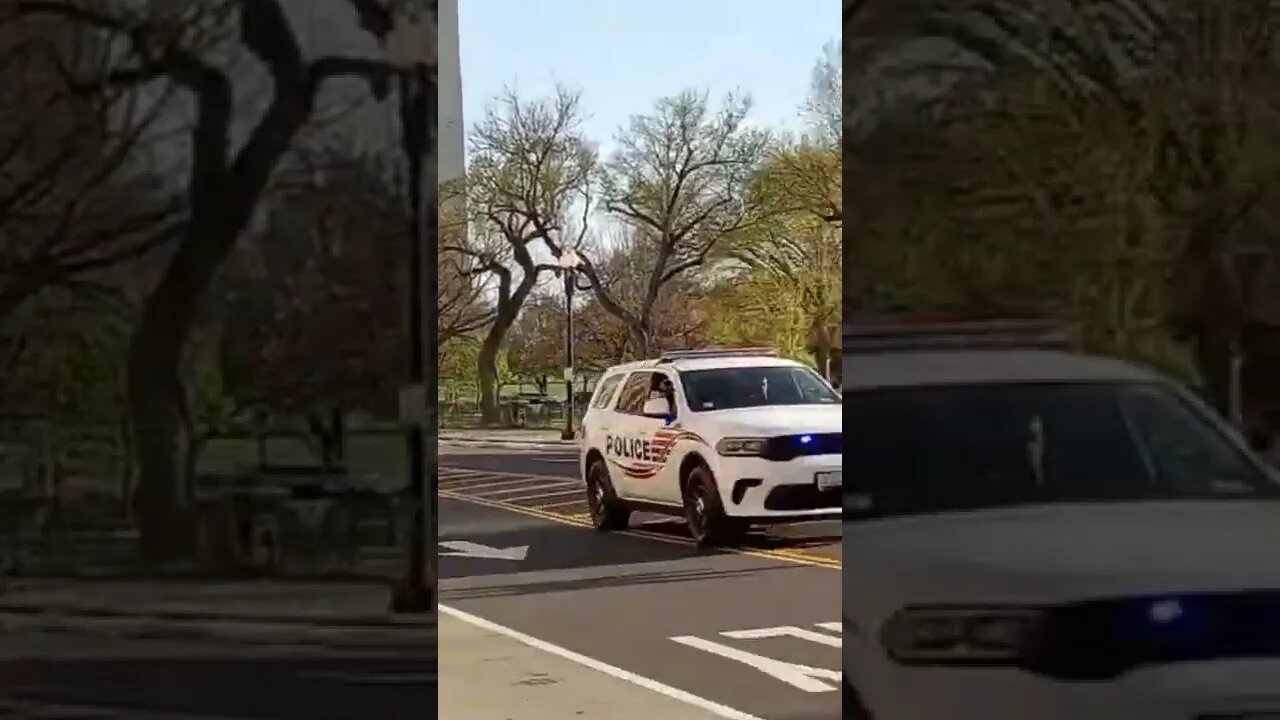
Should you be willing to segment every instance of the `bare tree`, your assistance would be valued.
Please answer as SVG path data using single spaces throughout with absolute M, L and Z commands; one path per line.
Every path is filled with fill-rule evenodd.
M 167 193 L 137 163 L 137 151 L 166 103 L 167 96 L 149 97 L 130 88 L 92 90 L 78 86 L 68 74 L 68 67 L 100 67 L 109 62 L 108 52 L 84 30 L 41 19 L 0 17 L 0 319 L 6 316 L 48 285 L 74 286 L 87 282 L 85 276 L 140 257 L 176 238 L 183 226 L 181 197 Z
M 617 362 L 628 356 L 649 357 L 654 350 L 694 346 L 708 341 L 708 318 L 701 308 L 707 305 L 706 289 L 709 284 L 691 273 L 674 277 L 664 285 L 666 292 L 660 293 L 651 313 L 653 319 L 649 334 L 650 348 L 638 343 L 630 325 L 616 314 L 609 311 L 600 298 L 606 296 L 622 307 L 639 307 L 646 297 L 658 247 L 644 228 L 624 227 L 617 229 L 591 253 L 599 258 L 591 265 L 597 285 L 593 300 L 580 310 L 581 320 L 578 324 L 587 334 L 585 345 L 599 344 L 601 349 L 585 347 L 578 351 L 584 358 L 607 358 Z
M 647 277 L 642 295 L 629 305 L 614 294 L 598 267 L 588 258 L 583 269 L 604 308 L 627 324 L 637 350 L 646 353 L 653 350 L 654 310 L 666 285 L 706 264 L 722 238 L 751 224 L 757 215 L 750 187 L 771 143 L 768 133 L 745 126 L 750 100 L 729 96 L 720 110 L 713 112 L 704 93 L 687 92 L 660 100 L 652 114 L 633 117 L 629 129 L 618 137 L 619 147 L 602 172 L 602 197 L 605 210 L 636 231 L 635 237 L 652 245 L 643 267 Z M 562 249 L 549 237 L 554 254 Z
M 825 148 L 838 148 L 842 137 L 843 121 L 843 97 L 841 55 L 841 46 L 839 42 L 833 42 L 824 46 L 822 56 L 813 69 L 810 84 L 810 90 L 802 109 L 811 129 L 811 141 Z
M 195 322 L 197 309 L 217 270 L 251 222 L 274 171 L 316 109 L 318 92 L 331 80 L 349 78 L 367 79 L 376 97 L 384 96 L 395 72 L 382 60 L 343 56 L 307 57 L 278 0 L 211 0 L 205 4 L 79 2 L 72 0 L 15 0 L 9 4 L 21 16 L 54 17 L 83 28 L 91 28 L 112 41 L 117 49 L 113 66 L 86 79 L 85 85 L 100 87 L 171 85 L 186 93 L 194 105 L 195 121 L 190 132 L 190 170 L 186 189 L 190 220 L 158 283 L 149 294 L 131 345 L 128 369 L 132 430 L 137 443 L 139 481 L 135 504 L 144 555 L 156 560 L 189 555 L 193 540 L 178 443 L 189 441 L 190 428 L 178 367 Z M 190 39 L 208 27 L 225 28 L 230 21 L 239 32 L 227 38 L 258 61 L 273 81 L 269 99 L 241 144 L 233 145 L 233 121 L 238 120 L 235 99 L 236 80 L 241 76 L 215 63 L 210 52 Z M 392 6 L 376 0 L 348 0 L 362 29 L 381 41 L 392 27 Z
M 528 102 L 521 101 L 513 92 L 507 93 L 474 130 L 471 139 L 472 159 L 468 169 L 469 200 L 478 242 L 472 248 L 453 246 L 450 250 L 471 255 L 480 266 L 497 278 L 495 313 L 482 342 L 478 358 L 482 413 L 487 423 L 498 421 L 498 392 L 497 359 L 506 335 L 544 273 L 557 270 L 555 265 L 538 262 L 534 254 L 540 239 L 555 243 L 569 223 L 570 213 L 588 206 L 591 175 L 595 168 L 595 149 L 581 136 L 580 96 L 562 89 L 552 98 Z
M 459 180 L 441 184 L 440 191 L 440 251 L 437 257 L 437 270 L 439 278 L 437 306 L 438 343 L 442 346 L 461 337 L 472 335 L 492 322 L 495 310 L 485 295 L 490 288 L 485 281 L 488 274 L 484 264 L 478 259 L 468 235 L 468 220 L 466 216 L 465 187 Z

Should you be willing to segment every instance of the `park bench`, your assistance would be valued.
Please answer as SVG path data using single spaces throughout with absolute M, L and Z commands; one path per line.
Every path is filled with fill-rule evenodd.
M 197 510 L 200 557 L 216 565 L 261 571 L 292 569 L 297 565 L 336 564 L 347 568 L 355 564 L 360 546 L 394 544 L 396 533 L 396 496 L 380 488 L 375 476 L 351 474 L 344 466 L 263 464 L 234 473 L 205 473 L 195 475 L 193 493 Z

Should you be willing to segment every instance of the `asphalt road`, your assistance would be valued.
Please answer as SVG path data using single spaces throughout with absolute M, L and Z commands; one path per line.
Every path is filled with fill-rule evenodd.
M 638 516 L 636 533 L 601 534 L 589 529 L 573 456 L 566 452 L 460 449 L 441 446 L 441 549 L 442 603 L 632 673 L 699 696 L 763 720 L 829 720 L 840 717 L 839 676 L 840 545 L 838 523 L 790 526 L 755 535 L 742 551 L 710 551 L 694 548 L 678 521 Z
M 437 691 L 435 655 L 413 657 L 400 653 L 369 654 L 311 648 L 236 647 L 185 642 L 24 633 L 5 635 L 0 643 L 0 718 L 52 718 L 86 720 L 344 720 L 359 718 L 396 720 L 434 717 Z

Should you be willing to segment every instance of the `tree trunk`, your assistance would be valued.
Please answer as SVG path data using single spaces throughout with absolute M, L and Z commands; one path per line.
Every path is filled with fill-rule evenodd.
M 481 398 L 482 419 L 485 425 L 497 424 L 500 420 L 499 396 L 497 360 L 504 339 L 518 317 L 523 304 L 537 282 L 537 274 L 530 265 L 524 268 L 525 274 L 513 293 L 503 303 L 500 299 L 492 324 L 482 342 L 478 357 L 478 370 Z
M 191 429 L 179 369 L 184 349 L 193 330 L 199 305 L 256 204 L 256 195 L 240 195 L 237 200 L 214 204 L 206 200 L 193 210 L 187 237 L 171 259 L 162 278 L 144 302 L 141 317 L 130 344 L 127 368 L 129 410 L 138 463 L 134 506 L 143 558 L 157 563 L 194 557 L 197 523 L 192 515 L 185 468 L 186 449 Z
M 319 456 L 320 463 L 325 466 L 332 464 L 332 446 L 328 424 L 324 415 L 315 411 L 307 411 L 306 422 L 311 441 L 311 451 Z
M 637 359 L 647 359 L 653 357 L 654 353 L 652 334 L 649 329 L 639 324 L 629 325 L 629 332 L 634 346 Z
M 121 461 L 119 478 L 120 496 L 122 503 L 121 511 L 128 519 L 133 520 L 133 512 L 132 502 L 135 485 L 136 469 L 136 457 L 135 446 L 130 419 L 126 416 L 119 421 L 118 434 L 120 441 Z
M 1199 275 L 1197 301 L 1192 314 L 1192 347 L 1207 399 L 1226 419 L 1231 417 L 1233 358 L 1242 337 L 1244 310 L 1238 299 L 1238 290 L 1234 285 L 1234 268 L 1221 258 L 1204 253 L 1203 259 L 1194 266 Z
M 1230 416 L 1232 346 L 1230 340 L 1224 333 L 1209 328 L 1199 331 L 1194 340 L 1194 348 L 1197 366 L 1201 376 L 1207 401 L 1226 418 Z
M 341 408 L 334 407 L 329 409 L 327 413 L 311 412 L 307 414 L 307 424 L 310 433 L 315 440 L 315 447 L 319 452 L 321 464 L 325 466 L 339 465 L 343 462 L 345 455 L 345 414 Z
M 831 350 L 827 343 L 823 343 L 814 348 L 814 358 L 819 372 L 829 381 L 832 379 L 831 356 Z
M 341 464 L 345 462 L 345 452 L 347 444 L 346 422 L 345 413 L 342 409 L 338 407 L 331 408 L 330 423 L 330 431 L 332 435 L 333 447 L 333 452 L 336 463 Z
M 832 337 L 826 325 L 817 321 L 811 328 L 809 340 L 817 369 L 828 381 L 832 380 L 831 358 L 832 354 Z
M 183 284 L 179 278 L 186 274 L 173 267 L 146 303 L 141 321 L 133 337 L 128 359 L 128 391 L 132 429 L 138 464 L 137 485 L 134 496 L 134 516 L 137 520 L 143 557 L 155 563 L 191 557 L 194 543 L 181 461 L 180 444 L 184 424 L 181 407 L 181 387 L 177 368 L 191 325 L 189 318 L 203 289 Z
M 482 420 L 485 425 L 496 425 L 499 421 L 497 357 L 501 346 L 501 335 L 494 333 L 492 329 L 482 343 L 478 356 L 478 374 Z

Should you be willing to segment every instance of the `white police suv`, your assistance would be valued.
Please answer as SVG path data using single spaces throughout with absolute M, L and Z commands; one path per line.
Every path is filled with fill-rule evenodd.
M 997 325 L 846 328 L 843 371 L 849 438 L 844 451 L 857 470 L 843 488 L 845 716 L 889 720 L 1273 720 L 1280 717 L 1280 485 L 1231 427 L 1189 393 L 1167 379 L 1111 359 L 1075 355 L 1040 327 Z
M 705 545 L 737 543 L 751 524 L 838 518 L 841 511 L 841 403 L 839 394 L 813 369 L 768 350 L 744 348 L 668 352 L 657 359 L 611 367 L 599 382 L 582 423 L 581 466 L 593 522 L 602 531 L 625 529 L 634 510 L 685 516 L 694 539 Z

